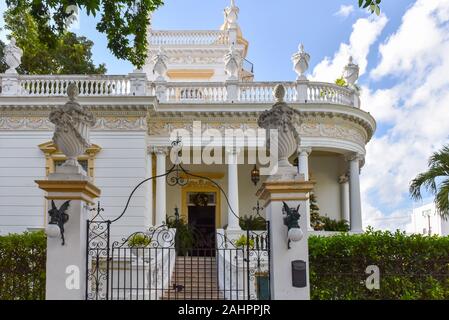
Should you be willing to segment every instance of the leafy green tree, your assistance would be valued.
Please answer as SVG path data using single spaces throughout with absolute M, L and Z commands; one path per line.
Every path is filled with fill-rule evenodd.
M 56 46 L 58 38 L 65 33 L 68 21 L 72 15 L 71 5 L 86 11 L 87 15 L 95 17 L 100 14 L 100 20 L 97 24 L 97 30 L 106 35 L 108 42 L 108 47 L 117 58 L 124 59 L 129 61 L 139 68 L 144 65 L 147 54 L 147 50 L 148 42 L 146 36 L 146 32 L 151 13 L 161 5 L 163 4 L 163 0 L 41 0 L 6 0 L 6 4 L 14 16 L 24 12 L 29 12 L 36 22 L 40 41 L 47 44 L 51 48 Z
M 48 43 L 41 40 L 40 35 L 42 32 L 32 15 L 26 11 L 16 14 L 11 10 L 7 10 L 4 15 L 6 28 L 10 31 L 11 35 L 16 38 L 17 44 L 23 51 L 22 63 L 17 72 L 23 74 L 102 74 L 106 73 L 105 64 L 100 64 L 97 68 L 93 62 L 91 50 L 93 46 L 93 42 L 84 37 L 80 37 L 73 33 L 67 31 L 63 33 L 55 39 L 55 43 L 50 47 Z M 4 58 L 3 49 L 5 44 L 0 44 L 0 56 L 2 63 Z M 0 65 L 0 68 L 6 68 L 6 65 Z
M 4 42 L 0 40 L 0 73 L 4 73 L 7 69 L 8 68 L 5 61 L 4 56 L 4 52 L 5 44 Z
M 359 7 L 363 8 L 367 8 L 372 12 L 370 13 L 375 13 L 378 15 L 380 15 L 380 6 L 381 0 L 358 0 Z
M 427 171 L 419 174 L 417 176 L 410 184 L 410 194 L 413 199 L 418 200 L 422 199 L 421 189 L 423 188 L 435 196 L 435 202 L 437 211 L 442 217 L 449 218 L 449 145 L 446 145 L 440 150 L 436 152 L 429 158 Z
M 108 42 L 108 47 L 117 58 L 127 60 L 140 69 L 146 61 L 148 43 L 146 35 L 147 26 L 151 13 L 163 4 L 163 0 L 6 0 L 7 5 L 15 14 L 29 10 L 39 27 L 41 41 L 47 43 L 51 46 L 65 30 L 67 22 L 72 13 L 69 9 L 70 5 L 83 9 L 90 17 L 100 15 L 100 20 L 97 24 L 97 30 L 106 35 Z M 381 0 L 358 0 L 359 7 L 367 8 L 373 13 L 380 14 L 380 6 Z

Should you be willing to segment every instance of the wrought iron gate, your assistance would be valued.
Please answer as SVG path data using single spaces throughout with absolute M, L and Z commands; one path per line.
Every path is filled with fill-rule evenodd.
M 229 232 L 217 229 L 214 235 L 206 236 L 195 226 L 182 221 L 176 208 L 174 217 L 165 224 L 151 229 L 145 232 L 136 232 L 118 241 L 111 241 L 111 228 L 125 213 L 134 193 L 141 185 L 149 180 L 165 176 L 169 185 L 186 185 L 188 177 L 207 179 L 219 188 L 228 204 L 229 210 L 237 216 L 230 206 L 226 195 L 221 187 L 209 178 L 191 174 L 179 164 L 175 164 L 166 174 L 149 178 L 143 181 L 133 190 L 121 215 L 113 220 L 103 219 L 103 210 L 99 204 L 92 219 L 87 222 L 86 299 L 91 300 L 213 300 L 217 299 L 242 300 L 270 300 L 270 255 L 269 222 L 261 218 L 259 204 L 255 208 L 259 231 L 254 231 L 254 216 L 250 219 L 238 217 L 246 230 L 241 232 Z

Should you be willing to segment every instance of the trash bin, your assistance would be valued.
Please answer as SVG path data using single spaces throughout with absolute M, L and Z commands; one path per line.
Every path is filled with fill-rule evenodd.
M 292 261 L 292 285 L 293 287 L 302 288 L 306 287 L 307 282 L 306 281 L 306 262 L 301 260 L 294 260 L 296 261 Z

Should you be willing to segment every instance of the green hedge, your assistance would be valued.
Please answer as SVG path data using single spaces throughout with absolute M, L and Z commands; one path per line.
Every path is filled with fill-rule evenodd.
M 449 299 L 449 237 L 426 237 L 419 235 L 408 236 L 402 233 L 376 232 L 371 230 L 364 234 L 358 235 L 350 235 L 344 234 L 331 237 L 321 237 L 313 236 L 309 238 L 310 270 L 311 295 L 313 299 L 355 299 L 359 300 L 382 299 Z M 379 267 L 380 273 L 380 290 L 370 290 L 366 288 L 365 281 L 369 275 L 364 272 L 369 265 L 375 265 Z
M 45 299 L 45 279 L 46 257 L 46 238 L 44 232 L 31 232 L 33 233 L 16 234 L 12 234 L 5 236 L 0 236 L 0 300 L 40 300 Z
M 378 232 L 371 231 L 360 235 L 349 235 L 345 234 L 328 237 L 309 237 L 310 271 L 311 295 L 313 299 L 449 299 L 449 237 L 424 237 L 419 235 L 407 236 L 402 233 Z M 45 299 L 45 280 L 46 240 L 43 232 L 16 235 L 0 236 L 0 300 L 27 299 Z M 377 265 L 380 270 L 380 290 L 368 290 L 365 285 L 365 281 L 368 276 L 365 272 L 368 265 Z

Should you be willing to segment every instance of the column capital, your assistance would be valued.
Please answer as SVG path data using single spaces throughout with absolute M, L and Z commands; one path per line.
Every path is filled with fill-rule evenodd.
M 149 146 L 148 149 L 148 151 L 150 154 L 153 153 L 157 155 L 162 155 L 162 154 L 166 156 L 169 154 L 169 147 L 165 146 Z
M 349 182 L 349 178 L 348 174 L 344 174 L 340 176 L 339 177 L 339 184 L 343 184 Z
M 239 155 L 239 152 L 240 154 L 242 148 L 240 147 L 232 146 L 230 147 L 225 147 L 225 152 L 229 155 Z
M 302 146 L 298 147 L 298 153 L 304 155 L 304 153 L 306 153 L 308 157 L 310 155 L 312 151 L 312 147 L 300 147 Z
M 358 160 L 359 162 L 363 162 L 365 158 L 365 156 L 366 155 L 362 154 L 356 152 L 354 152 L 345 155 L 345 160 L 348 161 L 354 161 Z

